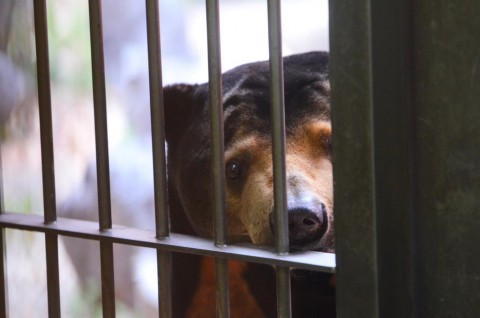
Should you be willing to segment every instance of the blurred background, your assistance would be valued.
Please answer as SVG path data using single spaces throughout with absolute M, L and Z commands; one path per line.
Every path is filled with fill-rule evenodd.
M 104 35 L 113 223 L 152 230 L 153 218 L 153 193 L 145 7 L 145 2 L 136 0 L 103 0 Z M 89 35 L 88 2 L 77 0 L 47 0 L 56 184 L 59 216 L 93 220 L 97 218 L 92 88 Z M 5 212 L 43 214 L 43 208 L 35 50 L 32 0 L 0 0 L 0 124 L 2 179 Z M 208 81 L 205 2 L 198 0 L 160 0 L 163 81 L 165 85 L 179 82 L 202 83 Z M 45 255 L 43 235 L 7 229 L 7 258 L 10 317 L 47 317 Z M 244 63 L 268 59 L 267 0 L 221 0 L 220 4 L 222 67 L 224 71 Z M 99 297 L 97 245 L 71 239 L 61 240 L 60 253 L 62 316 L 67 317 L 100 317 Z M 157 282 L 154 250 L 128 247 L 115 247 L 115 257 L 122 260 L 115 269 L 119 317 L 155 316 Z M 328 0 L 283 0 L 282 5 L 283 39 L 283 55 L 316 50 L 328 50 Z

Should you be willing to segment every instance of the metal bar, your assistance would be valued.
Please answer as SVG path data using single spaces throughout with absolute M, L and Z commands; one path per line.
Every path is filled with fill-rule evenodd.
M 207 17 L 207 31 L 208 53 L 209 77 L 209 97 L 211 120 L 212 160 L 212 174 L 214 189 L 214 241 L 216 246 L 225 246 L 227 239 L 226 225 L 225 182 L 224 155 L 224 138 L 222 92 L 221 58 L 220 39 L 219 12 L 219 5 L 218 0 L 208 0 L 206 3 Z M 228 280 L 228 263 L 226 259 L 221 259 L 217 258 L 215 261 L 216 297 L 216 313 L 217 317 L 230 317 Z
M 37 77 L 39 108 L 41 148 L 43 190 L 44 214 L 44 220 L 45 224 L 50 224 L 56 222 L 56 207 L 53 142 L 52 123 L 51 95 L 50 86 L 48 34 L 47 27 L 46 4 L 45 0 L 41 1 L 34 1 L 34 14 L 37 67 Z M 58 236 L 55 234 L 45 234 L 46 258 L 47 282 L 48 306 L 49 317 L 61 317 L 60 300 L 60 288 L 58 254 Z
M 274 202 L 276 237 L 276 247 L 278 253 L 288 253 L 289 248 L 287 212 L 286 175 L 285 150 L 285 130 L 284 97 L 283 68 L 283 63 L 281 37 L 281 8 L 279 0 L 268 0 L 268 7 L 269 42 L 270 58 L 270 84 L 271 106 L 272 136 L 272 150 L 274 181 Z
M 277 317 L 282 318 L 291 317 L 291 297 L 290 292 L 291 288 L 290 273 L 290 268 L 286 267 L 276 267 L 276 273 L 277 295 Z
M 95 130 L 97 174 L 99 223 L 100 231 L 108 233 L 112 226 L 109 167 L 108 148 L 107 111 L 106 106 L 105 73 L 103 43 L 102 12 L 101 0 L 89 0 L 90 35 L 91 47 L 93 89 Z M 102 284 L 102 308 L 104 317 L 115 317 L 115 298 L 113 250 L 113 242 L 100 241 L 101 270 Z
M 330 253 L 310 252 L 294 253 L 287 255 L 278 255 L 271 249 L 254 246 L 250 244 L 234 245 L 219 247 L 211 244 L 211 240 L 190 236 L 172 233 L 168 239 L 156 239 L 153 231 L 143 230 L 121 226 L 114 226 L 111 231 L 103 232 L 98 230 L 98 223 L 94 222 L 62 218 L 58 218 L 56 224 L 44 225 L 41 216 L 31 214 L 5 213 L 0 216 L 0 227 L 3 227 L 48 233 L 115 243 L 154 248 L 176 252 L 189 253 L 197 255 L 219 257 L 244 261 L 268 264 L 279 266 L 313 270 L 331 273 L 335 272 L 335 255 Z
M 105 81 L 105 73 L 103 43 L 102 14 L 101 0 L 89 0 L 90 33 L 91 47 L 92 70 L 94 111 L 96 152 L 97 172 L 98 198 L 99 222 L 101 230 L 107 230 L 112 227 L 109 175 L 108 141 L 107 120 Z
M 170 232 L 170 225 L 168 201 L 165 144 L 165 124 L 162 76 L 159 7 L 158 0 L 146 0 L 146 7 L 147 31 L 148 42 L 150 98 L 151 116 L 152 142 L 154 177 L 155 212 L 156 228 L 156 238 L 165 238 L 169 236 Z M 167 318 L 172 316 L 172 294 L 171 296 L 172 265 L 171 252 L 157 249 L 158 296 L 159 312 L 159 316 Z
M 215 260 L 215 266 L 216 288 L 216 317 L 230 317 L 229 298 L 229 286 L 228 259 L 216 257 Z
M 102 305 L 103 317 L 115 317 L 115 294 L 114 273 L 113 242 L 104 241 L 100 241 L 100 250 L 101 272 L 102 298 Z
M 46 257 L 47 279 L 48 307 L 49 317 L 61 317 L 60 294 L 59 266 L 58 247 L 58 235 L 54 234 L 45 234 Z
M 8 282 L 7 259 L 6 230 L 4 227 L 0 227 L 0 317 L 8 317 L 8 311 L 9 313 L 8 304 Z M 4 195 L 3 172 L 2 147 L 2 143 L 0 139 L 0 216 L 5 212 L 4 205 Z
M 164 107 L 162 83 L 161 50 L 160 33 L 159 10 L 158 0 L 146 0 L 147 25 L 149 69 L 150 96 L 153 160 L 154 174 L 155 204 L 156 227 L 157 237 L 160 238 L 168 237 L 170 228 L 168 209 L 167 177 L 166 168 L 165 139 L 165 126 Z
M 480 192 L 480 172 L 479 168 L 480 150 L 480 114 L 479 110 L 480 92 L 480 42 L 477 37 L 480 32 L 480 2 L 475 0 L 462 1 L 462 5 L 440 5 L 434 0 L 411 1 L 413 15 L 413 31 L 414 85 L 415 160 L 416 206 L 415 215 L 415 242 L 416 282 L 418 291 L 417 308 L 418 317 L 475 317 L 480 311 L 480 265 L 479 230 Z
M 372 86 L 370 0 L 347 0 L 342 2 L 330 0 L 330 66 L 332 117 L 332 142 L 334 146 L 333 158 L 335 215 L 336 255 L 338 266 L 336 278 L 337 296 L 337 317 L 379 317 L 378 298 L 378 282 L 375 201 L 375 181 L 373 131 Z
M 8 278 L 6 252 L 7 254 L 6 247 L 6 229 L 2 227 L 0 230 L 0 258 L 1 256 L 0 263 L 0 317 L 8 317 L 9 310 L 8 295 Z
M 226 233 L 225 194 L 224 190 L 225 182 L 224 155 L 224 137 L 223 120 L 222 89 L 221 62 L 219 20 L 219 11 L 218 0 L 207 0 L 207 23 L 208 45 L 209 83 L 209 97 L 211 118 L 212 156 L 213 186 L 214 184 L 214 212 L 215 220 L 214 224 L 215 236 L 215 244 L 219 246 L 226 244 L 227 235 Z
M 416 299 L 414 250 L 417 245 L 413 234 L 415 209 L 414 161 L 416 162 L 415 153 L 413 148 L 415 131 L 412 116 L 415 112 L 412 100 L 413 79 L 412 22 L 411 1 L 387 2 L 379 0 L 371 0 L 371 24 L 372 88 L 374 142 L 376 230 L 377 240 L 378 300 L 380 317 L 402 317 L 417 316 L 415 303 Z
M 270 89 L 272 133 L 272 151 L 274 182 L 274 205 L 276 237 L 275 236 L 277 254 L 287 254 L 289 250 L 288 223 L 287 214 L 288 209 L 286 188 L 285 133 L 284 94 L 283 71 L 282 38 L 281 11 L 281 4 L 279 0 L 268 0 L 268 9 L 269 43 L 270 67 Z M 289 268 L 281 267 L 277 267 L 276 272 L 277 300 L 277 317 L 291 317 L 291 299 L 290 276 Z
M 159 317 L 165 318 L 172 317 L 172 292 L 171 294 L 172 286 L 172 261 L 171 252 L 160 249 L 157 249 L 157 262 L 158 284 L 158 291 Z
M 39 108 L 41 146 L 42 168 L 43 192 L 45 223 L 55 222 L 56 215 L 55 185 L 52 123 L 51 97 L 50 84 L 48 36 L 46 16 L 46 4 L 45 0 L 34 1 L 35 40 L 36 46 L 37 70 L 37 77 Z

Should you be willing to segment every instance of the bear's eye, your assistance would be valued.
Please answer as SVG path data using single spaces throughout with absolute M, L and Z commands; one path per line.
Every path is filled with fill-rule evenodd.
M 240 177 L 241 173 L 241 166 L 239 162 L 235 161 L 231 161 L 227 163 L 226 168 L 226 176 L 229 178 L 234 180 Z

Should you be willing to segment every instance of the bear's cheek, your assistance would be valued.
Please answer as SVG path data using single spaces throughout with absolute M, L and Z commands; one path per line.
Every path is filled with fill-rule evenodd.
M 270 229 L 268 216 L 272 208 L 273 196 L 271 182 L 271 175 L 267 174 L 254 174 L 249 176 L 242 192 L 242 203 L 241 220 L 248 232 L 251 239 L 254 244 L 267 245 L 273 243 L 273 236 Z

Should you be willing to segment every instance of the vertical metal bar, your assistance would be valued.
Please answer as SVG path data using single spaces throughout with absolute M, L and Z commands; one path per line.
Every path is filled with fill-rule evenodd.
M 61 317 L 60 304 L 60 293 L 59 270 L 58 243 L 58 235 L 52 234 L 45 234 L 46 254 L 47 282 L 48 304 L 48 309 L 49 317 Z
M 34 1 L 34 15 L 37 69 L 37 77 L 39 108 L 41 146 L 42 168 L 44 212 L 44 220 L 47 225 L 56 222 L 56 210 L 55 187 L 52 118 L 48 46 L 48 36 L 46 16 L 46 4 L 45 0 Z M 47 285 L 49 317 L 60 317 L 60 288 L 59 275 L 58 252 L 58 236 L 54 234 L 45 234 L 46 253 Z
M 346 0 L 344 1 L 330 1 L 330 75 L 332 90 L 331 96 L 332 110 L 332 143 L 336 146 L 333 153 L 335 224 L 337 272 L 336 276 L 337 298 L 337 317 L 378 317 L 378 282 L 375 201 L 375 181 L 373 131 L 372 87 L 370 0 Z
M 161 66 L 161 50 L 158 0 L 146 0 L 148 46 L 149 66 L 150 97 L 152 137 L 153 162 L 154 172 L 155 198 L 156 234 L 158 238 L 169 237 L 169 231 L 168 197 L 167 190 L 166 162 L 165 147 L 165 124 Z
M 46 5 L 45 0 L 34 1 L 35 40 L 36 44 L 37 72 L 37 80 L 38 90 L 41 144 L 42 170 L 44 209 L 45 223 L 49 224 L 56 221 L 56 211 L 55 188 L 54 167 L 52 121 L 50 86 L 49 59 L 48 54 L 48 38 L 46 16 Z
M 108 141 L 105 79 L 104 55 L 103 44 L 102 11 L 101 0 L 89 0 L 90 33 L 93 89 L 95 130 L 97 173 L 98 197 L 99 218 L 100 230 L 110 230 L 112 226 L 109 175 Z
M 415 203 L 416 265 L 417 311 L 418 317 L 475 317 L 480 311 L 480 249 L 477 244 L 480 240 L 479 222 L 480 198 L 480 133 L 480 42 L 478 36 L 480 32 L 480 2 L 475 0 L 462 1 L 462 5 L 442 5 L 432 0 L 412 1 L 413 23 L 413 41 L 414 75 L 415 167 L 416 199 Z
M 149 64 L 150 102 L 151 110 L 152 144 L 154 175 L 156 238 L 165 238 L 169 236 L 170 225 L 168 203 L 166 164 L 165 143 L 165 124 L 162 82 L 160 27 L 159 14 L 159 5 L 158 0 L 146 0 L 146 10 Z M 172 317 L 171 283 L 171 252 L 157 249 L 158 296 L 159 310 L 160 317 Z
M 7 274 L 6 241 L 6 229 L 2 227 L 0 230 L 0 317 L 4 318 L 8 317 L 8 279 Z M 0 215 L 4 213 L 4 201 L 3 178 L 2 150 L 2 145 L 0 140 Z
M 224 152 L 224 142 L 223 119 L 221 61 L 219 18 L 219 4 L 218 0 L 209 0 L 206 2 L 207 18 L 208 63 L 209 65 L 209 98 L 211 114 L 212 161 L 212 169 L 214 189 L 214 219 L 215 245 L 220 246 L 225 245 L 227 240 L 226 225 L 226 211 L 224 185 L 225 187 Z M 217 317 L 229 317 L 230 313 L 229 304 L 228 275 L 228 263 L 226 259 L 217 258 L 215 261 L 216 271 L 216 289 Z
M 8 317 L 9 310 L 8 309 L 8 279 L 7 275 L 6 242 L 6 238 L 5 236 L 6 232 L 5 228 L 1 228 L 0 239 L 0 280 L 0 317 Z M 2 211 L 0 214 L 3 213 L 3 206 Z
M 209 97 L 211 113 L 212 160 L 212 164 L 214 191 L 214 211 L 215 221 L 214 225 L 215 235 L 215 244 L 220 246 L 226 244 L 225 194 L 224 191 L 225 180 L 224 159 L 224 142 L 223 119 L 222 91 L 221 60 L 219 32 L 219 25 L 218 0 L 208 0 L 207 5 L 208 54 L 209 74 Z
M 279 0 L 268 0 L 268 7 L 269 38 L 270 60 L 270 83 L 271 105 L 272 136 L 273 146 L 272 150 L 274 181 L 274 201 L 276 233 L 276 244 L 277 252 L 281 254 L 288 253 L 289 249 L 288 228 L 288 223 L 286 215 L 288 208 L 286 194 L 286 174 L 285 151 L 285 125 L 284 102 L 283 67 L 281 29 L 281 9 Z
M 415 112 L 412 101 L 413 75 L 412 26 L 412 1 L 386 2 L 379 0 L 371 0 L 371 10 L 372 99 L 373 107 L 374 152 L 375 172 L 375 210 L 377 244 L 378 302 L 380 317 L 401 317 L 416 316 L 415 273 L 414 250 L 417 245 L 413 235 L 415 208 L 414 164 L 417 160 L 413 149 L 415 130 L 413 116 Z
M 172 265 L 171 252 L 166 251 L 162 251 L 157 248 L 157 263 L 158 283 L 158 287 L 159 317 L 165 318 L 172 317 L 172 292 L 171 294 L 172 286 Z M 175 301 L 181 301 L 180 299 Z
M 286 174 L 285 149 L 285 129 L 284 96 L 283 69 L 281 14 L 281 5 L 279 0 L 268 0 L 268 14 L 269 36 L 270 72 L 271 117 L 272 125 L 272 151 L 274 182 L 274 205 L 276 236 L 276 250 L 278 254 L 288 254 L 289 248 L 287 211 Z M 277 298 L 277 317 L 291 317 L 291 303 L 290 272 L 289 268 L 277 267 L 276 272 Z
M 105 242 L 100 240 L 100 250 L 101 272 L 102 298 L 102 305 L 103 317 L 115 317 L 115 296 L 114 273 L 113 246 L 113 243 Z
M 101 0 L 89 0 L 90 35 L 91 45 L 94 108 L 96 151 L 98 196 L 99 224 L 101 231 L 109 231 L 112 226 L 109 175 L 108 141 L 106 99 L 105 84 L 105 74 L 103 44 L 102 11 Z M 115 317 L 115 298 L 113 248 L 113 243 L 100 241 L 102 289 L 102 305 L 104 317 Z

